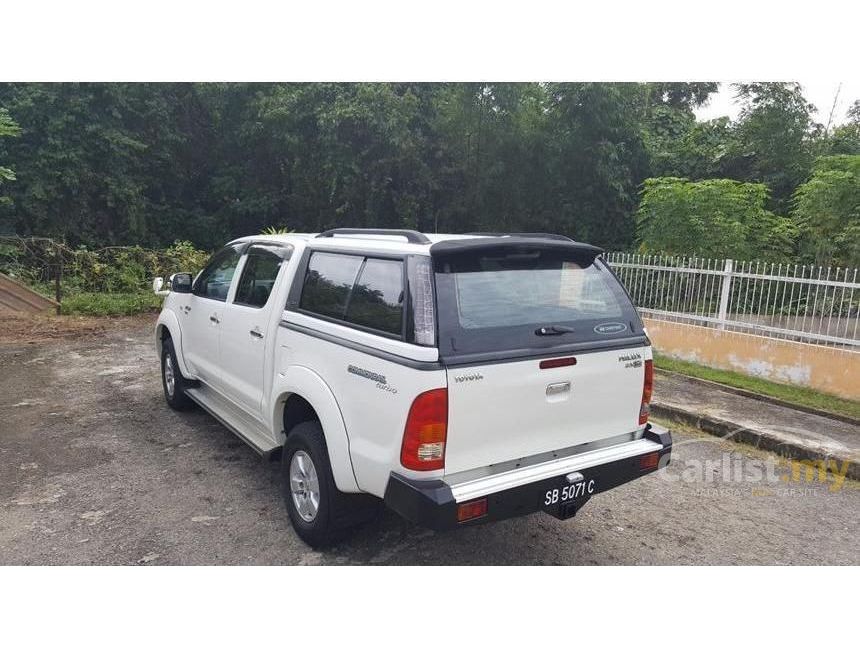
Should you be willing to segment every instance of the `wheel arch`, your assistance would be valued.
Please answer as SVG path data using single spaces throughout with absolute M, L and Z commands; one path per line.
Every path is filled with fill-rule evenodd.
M 163 310 L 159 316 L 155 329 L 155 341 L 157 353 L 160 359 L 164 341 L 169 337 L 173 342 L 174 348 L 176 355 L 178 365 L 182 375 L 189 379 L 193 378 L 184 359 L 183 352 L 181 329 L 176 314 L 170 310 Z
M 271 399 L 272 403 L 269 412 L 272 426 L 279 441 L 283 446 L 289 431 L 300 422 L 317 418 L 323 430 L 335 483 L 338 489 L 343 492 L 361 492 L 356 480 L 349 449 L 349 439 L 339 405 L 330 389 L 322 378 L 315 372 L 305 367 L 291 365 L 284 374 L 276 375 L 276 388 Z

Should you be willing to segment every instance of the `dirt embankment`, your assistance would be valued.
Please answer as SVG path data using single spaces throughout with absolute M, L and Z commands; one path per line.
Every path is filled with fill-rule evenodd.
M 145 314 L 134 316 L 96 317 L 47 314 L 24 314 L 9 312 L 0 312 L 0 346 L 19 346 L 32 345 L 59 340 L 73 340 L 85 337 L 95 337 L 119 330 L 137 330 L 147 326 L 151 328 L 157 318 L 157 314 Z

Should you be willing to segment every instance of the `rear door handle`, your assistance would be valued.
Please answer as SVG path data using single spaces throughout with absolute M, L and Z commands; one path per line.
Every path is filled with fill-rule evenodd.
M 250 335 L 256 338 L 261 339 L 263 338 L 263 334 L 257 328 L 249 330 Z
M 216 324 L 218 324 L 221 322 L 220 321 L 217 316 L 218 315 L 212 314 L 209 318 L 210 321 Z

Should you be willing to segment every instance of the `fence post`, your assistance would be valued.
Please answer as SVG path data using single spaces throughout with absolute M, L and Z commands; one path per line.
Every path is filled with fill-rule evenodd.
M 731 289 L 733 262 L 731 259 L 726 259 L 725 261 L 722 279 L 718 315 L 718 329 L 725 329 L 725 321 L 727 317 L 728 305 Z
M 55 299 L 57 303 L 56 311 L 58 315 L 61 310 L 61 301 L 62 295 L 61 284 L 63 269 L 63 260 L 60 246 L 55 243 Z

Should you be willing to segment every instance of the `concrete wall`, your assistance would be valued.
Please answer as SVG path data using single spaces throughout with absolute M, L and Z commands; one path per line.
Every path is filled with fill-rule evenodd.
M 851 399 L 860 400 L 860 352 L 850 352 L 822 346 L 814 346 L 791 341 L 755 336 L 742 333 L 649 318 L 643 320 L 656 351 L 674 358 L 695 362 L 712 367 L 736 371 L 771 380 L 803 386 Z

